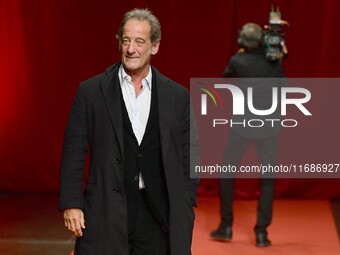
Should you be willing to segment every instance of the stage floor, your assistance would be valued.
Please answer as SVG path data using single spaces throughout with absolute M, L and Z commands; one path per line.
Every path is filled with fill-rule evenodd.
M 340 248 L 338 236 L 330 202 L 325 200 L 276 200 L 274 203 L 274 209 L 273 222 L 269 229 L 269 238 L 272 242 L 272 246 L 265 248 L 259 248 L 255 246 L 255 236 L 253 229 L 256 219 L 257 201 L 253 200 L 247 201 L 236 201 L 234 204 L 234 215 L 233 238 L 231 242 L 221 242 L 213 240 L 209 237 L 210 231 L 218 227 L 219 219 L 219 202 L 217 198 L 200 197 L 199 200 L 199 206 L 196 211 L 196 220 L 193 243 L 193 255 L 261 255 L 322 255 L 333 255 L 340 254 Z
M 331 202 L 324 200 L 276 200 L 274 206 L 274 220 L 269 229 L 269 236 L 273 244 L 270 248 L 257 248 L 255 244 L 253 228 L 255 222 L 256 200 L 244 201 L 235 201 L 234 208 L 235 221 L 233 229 L 233 240 L 229 242 L 218 242 L 210 239 L 209 235 L 210 231 L 217 227 L 219 220 L 218 198 L 199 197 L 199 206 L 196 210 L 196 217 L 193 244 L 192 249 L 193 255 L 251 255 L 264 254 L 285 255 L 289 254 L 300 255 L 331 255 L 340 254 L 340 247 L 335 220 L 333 216 Z M 0 255 L 69 255 L 72 250 L 75 238 L 64 227 L 61 214 L 58 210 L 58 196 L 54 194 L 32 194 L 28 195 L 16 194 L 0 194 Z M 336 211 L 336 216 L 340 217 L 340 211 Z M 339 209 L 339 206 L 333 206 L 333 209 Z

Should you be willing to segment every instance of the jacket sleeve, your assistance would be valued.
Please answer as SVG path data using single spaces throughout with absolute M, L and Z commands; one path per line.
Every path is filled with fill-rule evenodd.
M 80 84 L 72 105 L 67 124 L 64 136 L 64 140 L 60 170 L 60 200 L 59 209 L 62 210 L 69 208 L 79 208 L 83 209 L 83 204 L 82 187 L 84 176 L 84 170 L 88 147 L 88 136 L 86 112 L 86 103 L 84 90 L 84 86 Z
M 199 174 L 195 172 L 195 166 L 199 164 L 199 156 L 198 135 L 197 128 L 191 104 L 189 94 L 187 100 L 185 118 L 184 140 L 183 149 L 183 166 L 186 184 L 188 194 L 192 202 L 193 206 L 197 207 L 197 202 L 196 198 L 199 181 Z
M 222 74 L 222 77 L 237 77 L 237 75 L 235 65 L 235 61 L 233 57 L 232 57 L 229 62 L 227 66 L 225 68 Z

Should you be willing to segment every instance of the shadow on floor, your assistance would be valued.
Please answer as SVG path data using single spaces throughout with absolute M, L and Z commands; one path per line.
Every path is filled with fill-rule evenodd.
M 71 233 L 66 230 L 63 224 L 62 215 L 58 210 L 58 194 L 0 194 L 0 205 L 1 209 L 0 226 L 0 254 L 3 255 L 69 255 L 73 248 L 75 240 Z

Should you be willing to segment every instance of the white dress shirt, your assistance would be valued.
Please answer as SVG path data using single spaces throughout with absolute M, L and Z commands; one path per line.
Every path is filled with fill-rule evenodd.
M 142 86 L 141 90 L 136 97 L 134 86 L 131 80 L 131 76 L 126 73 L 122 65 L 121 64 L 119 71 L 119 79 L 122 93 L 125 104 L 132 127 L 135 136 L 137 140 L 139 145 L 141 144 L 145 131 L 149 116 L 151 100 L 151 86 L 152 76 L 151 67 L 149 68 L 149 72 L 147 76 L 142 80 Z M 139 177 L 139 189 L 145 188 L 144 182 L 140 172 Z

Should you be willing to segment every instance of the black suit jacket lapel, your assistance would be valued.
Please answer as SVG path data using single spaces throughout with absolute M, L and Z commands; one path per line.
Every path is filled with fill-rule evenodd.
M 158 109 L 159 119 L 159 125 L 161 145 L 162 155 L 163 162 L 166 162 L 166 158 L 170 136 L 171 125 L 173 121 L 174 109 L 174 104 L 175 102 L 173 92 L 169 83 L 170 81 L 160 73 L 154 68 L 152 68 L 153 72 L 153 76 L 156 78 L 157 90 Z
M 121 152 L 121 155 L 123 155 L 124 148 L 123 147 L 124 142 L 123 139 L 123 121 L 122 114 L 120 90 L 119 86 L 120 86 L 118 75 L 118 71 L 121 63 L 119 62 L 106 70 L 106 76 L 101 79 L 101 87 L 104 95 L 105 101 L 113 127 L 114 128 Z

